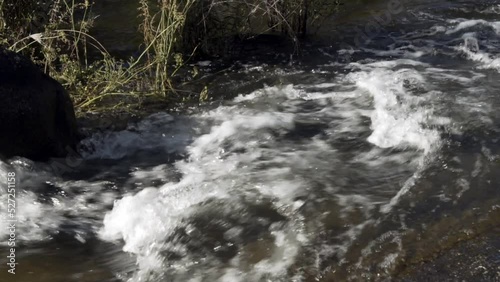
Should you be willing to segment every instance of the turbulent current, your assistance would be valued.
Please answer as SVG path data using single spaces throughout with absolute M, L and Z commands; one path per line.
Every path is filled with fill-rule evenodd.
M 332 36 L 334 44 L 311 43 L 304 46 L 302 56 L 291 62 L 289 55 L 271 54 L 276 63 L 253 61 L 237 62 L 223 75 L 211 75 L 211 86 L 224 98 L 180 114 L 156 113 L 122 131 L 97 133 L 84 141 L 83 159 L 76 159 L 69 170 L 57 169 L 57 164 L 34 163 L 20 157 L 1 164 L 0 182 L 7 183 L 7 171 L 16 170 L 18 179 L 17 202 L 18 281 L 378 281 L 395 280 L 420 281 L 411 268 L 435 259 L 461 242 L 498 230 L 500 220 L 500 3 L 493 1 L 441 1 L 401 1 L 402 9 L 391 10 L 383 0 L 367 6 L 352 18 L 340 19 L 322 32 Z M 500 260 L 497 252 L 488 265 L 451 268 L 449 277 L 481 277 L 482 281 L 498 281 Z M 8 221 L 1 221 L 0 228 L 1 250 L 7 250 Z M 6 213 L 7 195 L 0 196 L 0 211 Z M 210 74 L 211 62 L 200 62 L 198 66 Z M 376 19 L 389 14 L 392 20 L 381 25 Z M 1 273 L 0 281 L 12 281 L 8 274 Z

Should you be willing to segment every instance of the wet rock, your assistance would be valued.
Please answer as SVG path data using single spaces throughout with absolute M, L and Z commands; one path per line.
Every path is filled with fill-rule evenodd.
M 76 120 L 73 106 L 69 95 L 59 83 L 44 73 L 26 57 L 0 48 L 0 156 L 7 158 L 14 156 L 21 156 L 36 160 L 46 160 L 52 157 L 63 157 L 75 150 L 78 139 Z

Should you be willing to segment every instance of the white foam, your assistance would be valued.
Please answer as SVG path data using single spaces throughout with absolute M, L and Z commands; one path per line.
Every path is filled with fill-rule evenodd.
M 16 228 L 16 239 L 18 243 L 24 241 L 42 241 L 48 239 L 47 231 L 52 231 L 57 229 L 63 218 L 59 213 L 50 209 L 50 206 L 44 205 L 38 202 L 35 193 L 31 192 L 21 192 L 19 188 L 16 197 L 16 216 L 15 220 Z M 7 218 L 7 195 L 5 194 L 0 196 L 0 208 L 2 212 L 2 221 L 0 221 L 0 242 L 6 244 L 9 233 L 7 226 L 11 223 L 6 220 Z
M 480 25 L 490 27 L 498 34 L 500 34 L 500 21 L 494 22 L 490 22 L 485 20 L 479 19 L 481 20 L 463 20 L 453 29 L 446 31 L 446 34 L 452 34 L 460 31 L 466 29 Z
M 373 68 L 392 68 L 390 69 L 400 66 L 422 66 L 426 67 L 430 66 L 426 63 L 410 59 L 398 59 L 394 60 L 382 61 L 372 62 L 374 63 L 360 64 L 353 63 L 350 65 L 354 65 L 356 66 L 364 68 L 362 69 Z
M 301 89 L 297 89 L 292 85 L 290 84 L 283 87 L 275 87 L 277 86 L 270 87 L 266 87 L 262 89 L 257 90 L 249 94 L 243 95 L 238 95 L 233 101 L 239 103 L 246 101 L 250 101 L 259 99 L 265 97 L 273 97 L 271 98 L 284 97 L 291 99 L 299 98 L 304 95 L 305 95 L 304 91 L 299 90 Z
M 32 242 L 48 240 L 61 231 L 61 226 L 68 221 L 68 215 L 71 219 L 72 231 L 79 239 L 84 241 L 86 236 L 93 234 L 100 225 L 104 212 L 117 196 L 118 192 L 107 188 L 109 183 L 105 181 L 88 182 L 84 181 L 65 181 L 43 170 L 34 169 L 32 161 L 21 159 L 11 161 L 12 166 L 8 171 L 15 170 L 17 179 L 16 194 L 16 229 L 18 242 Z M 0 243 L 7 239 L 7 226 L 9 222 L 5 221 L 8 202 L 6 192 L 0 196 L 0 215 L 2 219 L 0 223 Z M 2 176 L 7 173 L 7 165 L 0 162 Z M 52 186 L 43 188 L 47 183 Z
M 0 195 L 0 240 L 1 244 L 6 244 L 9 234 L 8 226 L 11 222 L 7 220 L 15 220 L 17 240 L 18 242 L 27 241 L 39 241 L 47 238 L 46 229 L 50 230 L 56 228 L 61 220 L 61 217 L 37 201 L 37 197 L 35 193 L 24 190 L 19 180 L 24 178 L 23 173 L 5 163 L 0 161 L 0 176 L 2 195 Z M 16 172 L 15 198 L 9 197 L 7 193 L 7 172 Z M 15 214 L 15 218 L 10 217 L 7 210 L 14 208 Z M 8 204 L 15 204 L 15 207 Z M 11 202 L 15 199 L 15 203 Z
M 380 56 L 384 57 L 387 56 L 394 56 L 407 58 L 412 59 L 420 58 L 421 57 L 430 51 L 429 49 L 425 50 L 421 50 L 411 51 L 407 49 L 415 48 L 416 47 L 409 45 L 411 46 L 406 46 L 389 50 L 380 50 L 365 48 L 363 48 L 363 51 L 374 53 L 376 56 Z
M 364 90 L 371 94 L 374 100 L 374 110 L 371 116 L 373 132 L 368 139 L 368 141 L 382 148 L 387 148 L 394 147 L 398 148 L 413 147 L 428 153 L 439 140 L 439 133 L 435 130 L 428 129 L 423 127 L 424 124 L 428 124 L 433 115 L 432 108 L 423 107 L 419 105 L 426 98 L 414 95 L 407 89 L 407 85 L 413 87 L 423 87 L 425 84 L 425 80 L 422 75 L 415 71 L 410 69 L 402 69 L 397 71 L 376 69 L 370 72 L 360 72 L 351 74 L 350 79 L 356 83 L 360 89 Z
M 201 115 L 202 118 L 216 120 L 220 123 L 212 127 L 210 132 L 197 138 L 188 148 L 189 158 L 184 161 L 180 161 L 175 164 L 183 176 L 179 183 L 166 183 L 161 189 L 147 188 L 134 195 L 128 195 L 116 203 L 112 211 L 105 216 L 103 228 L 99 235 L 106 240 L 115 240 L 122 239 L 125 243 L 124 250 L 136 254 L 141 271 L 136 275 L 140 276 L 150 270 L 161 270 L 164 266 L 162 257 L 159 253 L 163 247 L 182 249 L 182 247 L 172 242 L 165 242 L 166 238 L 172 235 L 176 229 L 185 225 L 185 221 L 201 204 L 210 199 L 224 199 L 231 201 L 230 194 L 241 193 L 265 195 L 279 200 L 280 205 L 295 207 L 293 197 L 300 185 L 298 181 L 287 180 L 292 174 L 288 168 L 255 171 L 255 166 L 263 161 L 258 161 L 268 150 L 260 148 L 261 142 L 267 138 L 264 130 L 261 135 L 255 135 L 259 130 L 272 129 L 276 130 L 291 128 L 293 116 L 289 114 L 268 112 L 260 113 L 229 107 L 221 107 L 215 110 Z M 283 259 L 277 259 L 274 267 L 281 268 L 277 263 Z M 245 148 L 245 152 L 234 153 L 241 148 Z
M 459 51 L 463 52 L 469 59 L 480 63 L 479 68 L 486 69 L 495 69 L 500 72 L 500 58 L 496 58 L 485 52 L 481 51 L 479 45 L 478 40 L 474 36 L 474 34 L 466 34 L 462 37 L 464 38 L 464 43 L 460 46 L 456 48 Z
M 426 68 L 424 73 L 432 78 L 444 81 L 449 81 L 447 80 L 455 81 L 464 85 L 469 85 L 477 80 L 485 77 L 485 75 L 480 73 L 474 72 L 473 71 L 461 72 L 454 70 L 438 68 L 431 67 L 433 68 Z

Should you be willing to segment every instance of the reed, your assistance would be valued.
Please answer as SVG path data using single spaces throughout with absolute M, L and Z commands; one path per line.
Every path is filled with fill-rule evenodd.
M 151 76 L 151 89 L 155 92 L 165 96 L 170 92 L 176 91 L 172 84 L 171 78 L 183 64 L 183 53 L 175 52 L 181 41 L 183 28 L 188 14 L 196 0 L 163 0 L 156 2 L 156 6 L 152 6 L 151 2 L 146 0 L 140 0 L 140 13 L 143 20 L 140 29 L 143 35 L 145 49 L 139 57 L 137 61 L 139 63 L 144 56 L 146 60 L 143 69 Z
M 96 19 L 92 11 L 92 4 L 87 0 L 0 0 L 0 43 L 14 51 L 27 55 L 47 73 L 62 83 L 70 93 L 78 111 L 96 110 L 106 101 L 113 107 L 125 106 L 140 102 L 146 97 L 179 98 L 173 79 L 191 56 L 199 49 L 209 50 L 207 42 L 215 38 L 246 37 L 261 33 L 278 32 L 291 37 L 295 42 L 307 33 L 307 28 L 335 10 L 339 2 L 324 0 L 138 0 L 140 5 L 138 15 L 142 21 L 139 29 L 143 37 L 142 52 L 134 58 L 124 61 L 114 58 L 98 40 L 92 36 L 91 29 Z M 207 98 L 208 89 L 204 87 L 200 96 Z

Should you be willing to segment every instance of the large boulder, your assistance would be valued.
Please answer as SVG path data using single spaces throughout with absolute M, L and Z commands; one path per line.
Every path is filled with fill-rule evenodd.
M 75 150 L 78 139 L 76 120 L 73 106 L 70 97 L 61 84 L 44 73 L 33 63 L 25 57 L 16 53 L 0 48 L 0 156 L 7 158 L 14 156 L 21 156 L 36 160 L 46 160 L 52 157 L 63 157 Z

